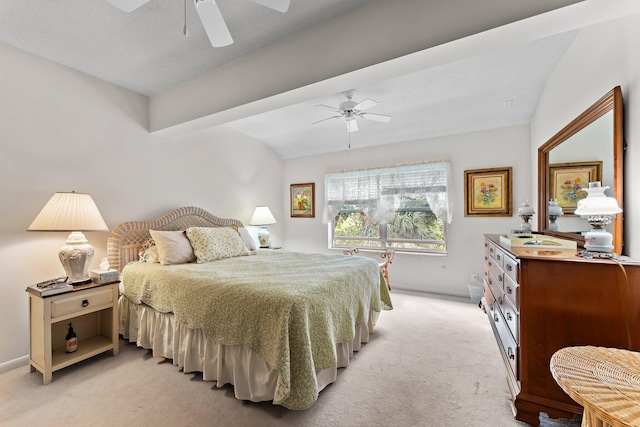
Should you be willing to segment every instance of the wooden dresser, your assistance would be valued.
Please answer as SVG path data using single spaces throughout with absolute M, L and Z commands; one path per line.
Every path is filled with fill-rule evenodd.
M 582 410 L 555 382 L 549 368 L 550 359 L 556 351 L 564 347 L 586 345 L 619 348 L 640 351 L 640 262 L 628 259 L 617 263 L 611 260 L 587 259 L 576 256 L 573 250 L 526 248 L 511 248 L 500 243 L 499 235 L 485 235 L 484 292 L 482 303 L 493 329 L 499 349 L 505 363 L 507 381 L 512 397 L 512 408 L 515 418 L 533 425 L 539 425 L 539 413 L 544 412 L 553 418 L 572 418 L 574 414 L 581 414 Z

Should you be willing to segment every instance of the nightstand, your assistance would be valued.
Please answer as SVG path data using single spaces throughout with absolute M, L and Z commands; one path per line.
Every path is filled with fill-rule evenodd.
M 117 303 L 118 293 L 118 283 L 102 284 L 91 283 L 75 287 L 71 292 L 43 297 L 27 288 L 29 299 L 30 333 L 30 357 L 29 361 L 31 372 L 40 371 L 43 375 L 44 385 L 51 383 L 53 372 L 96 355 L 111 350 L 114 356 L 119 352 Z M 72 323 L 78 339 L 77 351 L 71 353 L 65 353 L 65 339 L 69 323 Z

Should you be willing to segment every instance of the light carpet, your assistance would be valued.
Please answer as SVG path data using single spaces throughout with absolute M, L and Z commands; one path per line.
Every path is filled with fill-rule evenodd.
M 28 365 L 0 374 L 0 426 L 13 426 L 276 426 L 527 426 L 512 417 L 504 366 L 486 315 L 476 306 L 465 300 L 393 291 L 394 310 L 382 313 L 370 342 L 357 352 L 348 367 L 339 371 L 338 380 L 323 391 L 314 405 L 305 411 L 291 411 L 268 402 L 256 403 L 237 401 L 230 385 L 219 389 L 213 383 L 203 381 L 201 374 L 184 374 L 169 362 L 159 363 L 149 352 L 121 339 L 119 356 L 114 357 L 107 353 L 53 373 L 53 383 L 43 387 L 41 373 L 30 373 Z M 551 420 L 542 413 L 541 426 L 580 426 L 580 417 L 570 420 Z

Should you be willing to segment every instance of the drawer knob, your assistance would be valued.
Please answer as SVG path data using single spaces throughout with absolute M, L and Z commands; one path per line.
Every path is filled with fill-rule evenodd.
M 498 277 L 498 281 L 501 282 L 503 281 L 503 279 L 501 275 L 499 276 Z
M 507 264 L 506 268 L 508 272 L 509 271 L 512 271 L 513 268 L 511 264 Z
M 88 306 L 89 305 L 89 301 L 85 299 L 85 300 L 82 301 L 82 306 L 83 308 Z
M 515 356 L 514 352 L 511 347 L 508 347 L 507 352 L 508 358 L 513 360 L 514 358 L 515 360 Z
M 512 294 L 512 290 L 510 286 L 508 286 L 507 285 L 506 290 L 508 294 Z
M 503 301 L 502 297 L 498 297 L 498 303 L 501 305 L 503 305 Z
M 494 320 L 496 323 L 499 322 L 499 315 L 497 314 L 494 315 Z
M 508 321 L 512 321 L 512 316 L 510 312 L 507 312 L 506 315 Z
M 490 268 L 492 265 L 492 263 L 490 262 L 488 264 Z

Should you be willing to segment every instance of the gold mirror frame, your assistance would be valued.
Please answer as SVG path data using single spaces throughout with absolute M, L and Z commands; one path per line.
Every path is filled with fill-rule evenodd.
M 559 145 L 609 111 L 613 111 L 613 127 L 612 131 L 613 143 L 613 183 L 602 184 L 611 187 L 612 196 L 616 198 L 619 206 L 623 208 L 623 102 L 621 88 L 618 86 L 604 96 L 556 134 L 538 149 L 538 230 L 545 234 L 576 241 L 580 247 L 584 245 L 584 239 L 581 234 L 547 230 L 548 210 L 548 204 L 550 196 L 549 179 L 549 154 L 551 150 Z M 623 214 L 617 214 L 613 222 L 613 238 L 614 252 L 622 255 L 623 245 Z

